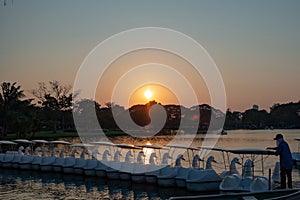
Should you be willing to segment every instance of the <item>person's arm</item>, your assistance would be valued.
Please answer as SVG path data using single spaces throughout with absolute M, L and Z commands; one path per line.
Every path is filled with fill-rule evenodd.
M 277 147 L 269 147 L 265 148 L 268 150 L 268 155 L 275 155 L 275 151 L 273 150 L 277 150 Z
M 275 154 L 276 156 L 280 155 L 283 150 L 283 147 L 282 142 L 281 145 L 280 143 L 276 149 Z

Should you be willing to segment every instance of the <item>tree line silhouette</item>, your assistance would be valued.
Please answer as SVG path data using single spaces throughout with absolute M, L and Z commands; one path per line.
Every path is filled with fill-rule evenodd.
M 120 116 L 125 115 L 125 111 L 129 111 L 130 116 L 135 123 L 141 126 L 145 126 L 150 123 L 149 110 L 154 104 L 160 104 L 155 101 L 151 101 L 144 105 L 135 105 L 129 108 L 128 110 L 121 106 L 110 102 L 102 106 L 98 103 L 89 99 L 83 99 L 77 102 L 73 102 L 71 86 L 59 83 L 58 81 L 50 81 L 47 83 L 39 83 L 37 88 L 31 91 L 34 97 L 31 99 L 26 99 L 24 92 L 17 83 L 3 82 L 0 86 L 0 138 L 4 138 L 10 133 L 16 134 L 18 138 L 25 137 L 29 134 L 34 137 L 36 132 L 45 132 L 54 133 L 59 131 L 70 132 L 76 132 L 72 111 L 77 115 L 78 119 L 82 119 L 80 126 L 85 131 L 96 131 L 97 127 L 88 120 L 90 113 L 95 113 L 90 109 L 95 109 L 96 115 L 100 124 L 102 129 L 109 130 L 119 130 L 118 126 L 113 117 L 112 110 Z M 160 134 L 169 134 L 178 129 L 182 120 L 187 124 L 195 120 L 199 121 L 198 131 L 205 133 L 210 123 L 211 119 L 220 120 L 225 117 L 224 129 L 254 129 L 277 128 L 300 128 L 300 101 L 283 104 L 274 104 L 270 109 L 270 113 L 265 110 L 249 109 L 243 112 L 233 111 L 229 110 L 225 113 L 206 104 L 196 105 L 190 108 L 187 108 L 181 105 L 162 105 L 165 109 L 167 114 L 167 118 L 164 126 Z M 193 111 L 198 107 L 201 114 L 195 115 Z

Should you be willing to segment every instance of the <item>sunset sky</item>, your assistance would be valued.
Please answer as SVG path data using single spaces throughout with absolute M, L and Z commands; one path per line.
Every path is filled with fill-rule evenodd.
M 263 0 L 241 1 L 236 0 L 218 1 L 214 0 L 200 1 L 159 0 L 155 1 L 110 1 L 92 0 L 88 1 L 76 0 L 13 0 L 6 0 L 8 5 L 4 6 L 1 0 L 0 11 L 0 81 L 17 81 L 26 92 L 27 96 L 31 96 L 28 91 L 37 87 L 37 83 L 43 81 L 57 80 L 63 83 L 73 84 L 77 71 L 85 58 L 94 47 L 107 38 L 113 35 L 126 30 L 141 27 L 162 27 L 179 31 L 191 37 L 204 47 L 217 65 L 223 78 L 226 91 L 228 107 L 232 110 L 244 111 L 256 103 L 262 109 L 267 109 L 275 103 L 283 103 L 300 100 L 300 94 L 299 90 L 300 80 L 300 0 Z M 127 65 L 141 64 L 146 60 L 150 62 L 152 58 L 161 59 L 172 65 L 179 65 L 181 61 L 175 62 L 176 58 L 161 52 L 151 52 L 143 51 L 119 60 L 112 64 L 115 69 L 125 69 Z M 113 72 L 108 73 L 99 83 L 98 88 L 102 90 L 95 95 L 101 105 L 110 100 L 110 90 L 121 74 L 115 76 Z M 165 104 L 170 103 L 177 103 L 174 94 L 167 88 L 154 84 L 152 90 L 153 94 L 152 98 Z M 150 87 L 144 86 L 131 93 L 129 104 L 142 103 L 147 100 L 143 93 Z M 196 92 L 200 103 L 210 103 L 205 83 L 194 83 Z M 192 70 L 186 69 L 187 76 L 193 76 Z M 162 72 L 160 76 L 173 79 Z M 181 67 L 188 67 L 182 62 Z M 185 91 L 183 86 L 178 88 Z

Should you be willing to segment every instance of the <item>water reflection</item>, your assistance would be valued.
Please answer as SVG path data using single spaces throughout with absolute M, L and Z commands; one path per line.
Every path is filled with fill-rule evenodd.
M 102 179 L 91 177 L 78 176 L 69 174 L 47 173 L 15 170 L 11 169 L 1 169 L 0 178 L 0 195 L 2 199 L 8 198 L 21 199 L 54 199 L 74 198 L 93 199 L 134 199 L 138 200 L 147 199 L 166 199 L 172 196 L 190 195 L 192 194 L 184 189 L 172 188 L 160 188 L 154 185 L 140 184 L 135 184 L 129 181 L 113 180 Z

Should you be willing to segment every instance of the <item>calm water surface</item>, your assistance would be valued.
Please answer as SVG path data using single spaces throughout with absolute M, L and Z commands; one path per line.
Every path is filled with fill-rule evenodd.
M 172 188 L 160 188 L 156 186 L 141 184 L 134 184 L 124 181 L 117 181 L 73 175 L 67 175 L 51 173 L 33 172 L 26 171 L 24 172 L 17 170 L 0 169 L 0 199 L 166 199 L 172 196 L 193 195 L 200 193 L 190 193 L 184 189 Z M 269 146 L 275 146 L 274 135 L 279 132 L 283 133 L 287 142 L 288 142 L 292 151 L 298 151 L 298 142 L 293 139 L 300 137 L 300 130 L 236 130 L 232 131 L 228 131 L 228 135 L 220 137 L 215 145 L 229 149 L 255 148 L 264 149 Z M 172 140 L 173 136 L 159 136 L 151 138 L 147 140 L 135 140 L 129 137 L 116 137 L 113 142 L 117 143 L 140 144 L 148 142 L 159 145 L 166 145 Z M 212 152 L 208 155 L 214 155 L 218 163 L 213 166 L 217 172 L 222 172 L 224 169 L 222 153 Z M 273 169 L 274 164 L 279 158 L 275 156 L 268 156 L 265 161 L 264 165 L 265 173 L 269 168 Z M 198 147 L 202 144 L 204 135 L 197 135 L 193 142 L 192 146 Z M 300 174 L 298 169 L 293 169 L 293 180 L 300 183 Z M 257 157 L 255 164 L 256 169 L 261 169 L 261 163 Z M 230 160 L 234 157 L 239 157 L 239 155 L 230 154 Z M 184 167 L 189 165 L 188 160 L 183 163 Z M 72 142 L 78 142 L 78 137 Z M 256 174 L 262 174 L 257 170 Z M 188 138 L 193 136 L 185 136 Z M 237 168 L 241 170 L 242 167 Z
M 6 169 L 1 171 L 0 176 L 0 199 L 44 199 L 166 199 L 172 196 L 188 195 L 189 193 L 185 189 L 171 188 L 161 188 L 149 185 L 139 184 L 132 184 L 131 182 L 114 180 L 109 180 L 90 177 L 71 175 L 67 175 L 55 173 L 27 172 L 21 172 L 17 170 L 12 170 Z

